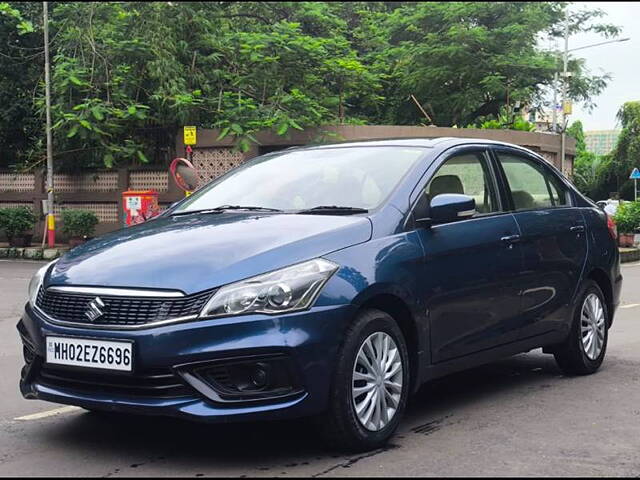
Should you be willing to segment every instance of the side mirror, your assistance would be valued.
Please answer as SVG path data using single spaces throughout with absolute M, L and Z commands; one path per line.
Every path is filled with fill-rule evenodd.
M 470 218 L 476 214 L 476 210 L 475 199 L 467 195 L 459 194 L 439 194 L 432 199 L 430 205 L 430 218 L 433 223 L 447 223 Z

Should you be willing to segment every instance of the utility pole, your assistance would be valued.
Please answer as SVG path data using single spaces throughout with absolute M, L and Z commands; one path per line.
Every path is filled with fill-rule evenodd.
M 568 48 L 569 36 L 569 16 L 567 11 L 565 15 L 564 42 L 563 64 L 562 85 L 561 97 L 562 115 L 562 123 L 560 127 L 561 139 L 561 172 L 566 175 L 565 169 L 566 145 L 566 139 L 567 115 L 566 110 L 568 78 L 569 78 L 568 69 L 568 53 L 575 51 L 607 44 L 611 43 L 624 42 L 630 40 L 628 37 L 624 38 L 614 39 L 570 49 Z M 553 89 L 554 107 L 552 114 L 552 121 L 555 133 L 556 131 L 556 102 L 557 88 L 556 84 L 558 76 L 556 71 L 554 75 L 554 85 Z
M 552 132 L 557 134 L 557 92 L 558 74 L 557 69 L 554 74 L 553 89 L 553 96 L 552 119 Z
M 43 5 L 44 43 L 45 65 L 45 92 L 46 114 L 46 132 L 47 174 L 47 215 L 46 224 L 48 247 L 53 248 L 55 244 L 55 221 L 53 212 L 54 208 L 53 185 L 53 154 L 51 121 L 50 88 L 50 73 L 49 50 L 48 10 L 48 4 L 45 0 Z
M 565 107 L 567 91 L 567 86 L 568 78 L 567 74 L 568 66 L 568 49 L 569 31 L 568 14 L 565 23 L 564 40 L 563 71 L 562 94 L 562 114 L 561 137 L 561 171 L 566 177 L 565 164 L 565 158 L 566 136 L 565 132 L 567 124 L 567 116 L 565 112 Z

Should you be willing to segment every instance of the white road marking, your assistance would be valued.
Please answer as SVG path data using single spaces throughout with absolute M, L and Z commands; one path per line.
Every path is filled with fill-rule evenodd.
M 627 308 L 631 308 L 640 306 L 640 304 L 636 303 L 632 303 L 634 304 L 630 304 L 622 305 L 618 308 L 623 308 L 621 309 Z
M 24 420 L 22 421 L 36 420 L 44 418 L 61 414 L 77 411 L 82 409 L 80 407 L 72 406 L 67 406 L 38 413 L 23 416 L 15 418 L 14 420 Z
M 621 267 L 625 268 L 627 267 L 631 267 L 640 266 L 640 262 L 632 262 L 634 263 L 628 262 L 630 263 L 621 263 Z

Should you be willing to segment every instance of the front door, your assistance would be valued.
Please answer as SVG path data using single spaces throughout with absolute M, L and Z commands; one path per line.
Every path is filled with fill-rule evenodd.
M 519 234 L 517 224 L 512 214 L 504 211 L 498 194 L 494 175 L 488 152 L 477 148 L 473 150 L 459 150 L 447 158 L 423 188 L 424 204 L 440 193 L 460 193 L 475 197 L 477 214 L 470 219 L 419 229 L 425 255 L 421 281 L 428 311 L 432 362 L 436 363 L 487 349 L 517 340 L 520 325 L 517 280 L 523 266 L 519 243 L 510 241 Z

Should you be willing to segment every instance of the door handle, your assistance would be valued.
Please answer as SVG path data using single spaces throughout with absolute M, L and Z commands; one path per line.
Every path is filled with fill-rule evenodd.
M 521 236 L 517 234 L 516 235 L 512 235 L 501 237 L 501 239 L 500 239 L 502 242 L 510 244 L 518 242 L 521 240 Z
M 569 229 L 571 232 L 578 233 L 586 231 L 584 225 L 575 225 L 577 226 L 573 226 Z

